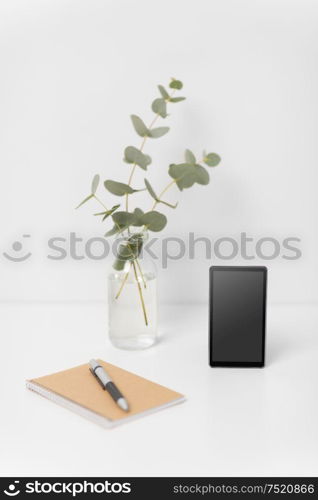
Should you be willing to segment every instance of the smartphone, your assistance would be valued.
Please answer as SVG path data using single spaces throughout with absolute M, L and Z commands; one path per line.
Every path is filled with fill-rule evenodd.
M 234 266 L 212 266 L 210 270 L 209 321 L 209 336 L 210 366 L 264 367 L 265 361 L 265 344 L 266 310 L 267 267 L 249 266 L 244 267 Z

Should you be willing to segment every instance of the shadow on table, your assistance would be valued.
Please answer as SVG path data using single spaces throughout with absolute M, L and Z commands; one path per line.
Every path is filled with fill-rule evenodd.
M 293 343 L 291 338 L 286 335 L 283 337 L 276 332 L 271 332 L 270 335 L 267 335 L 266 345 L 265 360 L 265 365 L 270 366 L 282 361 L 288 361 L 293 358 L 300 354 L 299 345 Z
M 166 343 L 176 338 L 177 337 L 181 339 L 186 335 L 203 335 L 208 344 L 208 307 L 201 306 L 199 312 L 194 308 L 178 306 L 170 310 L 163 310 L 162 314 L 160 314 L 159 327 L 160 335 L 162 342 Z

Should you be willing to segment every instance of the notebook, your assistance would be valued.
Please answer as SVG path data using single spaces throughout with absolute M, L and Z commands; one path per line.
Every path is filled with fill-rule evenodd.
M 184 401 L 185 397 L 181 394 L 144 378 L 106 362 L 97 360 L 105 369 L 129 403 L 130 410 L 124 413 L 115 403 L 107 391 L 103 390 L 89 370 L 89 363 L 45 376 L 26 381 L 27 388 L 54 402 L 75 412 L 105 427 L 112 427 L 152 413 Z

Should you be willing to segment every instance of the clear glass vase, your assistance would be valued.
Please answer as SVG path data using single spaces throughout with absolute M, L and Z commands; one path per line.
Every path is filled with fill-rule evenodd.
M 156 342 L 157 338 L 157 272 L 155 264 L 143 250 L 143 246 L 148 234 L 144 232 L 118 238 L 117 243 L 117 257 L 108 276 L 108 308 L 109 336 L 113 345 L 121 349 L 135 350 L 148 348 Z

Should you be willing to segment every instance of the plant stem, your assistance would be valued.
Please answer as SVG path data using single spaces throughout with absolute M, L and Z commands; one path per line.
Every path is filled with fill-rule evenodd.
M 174 179 L 166 186 L 160 194 L 158 198 L 160 201 L 162 197 L 176 182 L 176 180 Z M 153 205 L 151 210 L 154 210 L 159 202 L 159 201 L 156 200 Z
M 142 273 L 141 267 L 137 258 L 135 259 L 136 261 L 136 263 L 142 279 L 145 290 L 147 288 L 145 279 L 144 278 L 143 271 Z
M 141 302 L 143 313 L 146 326 L 148 326 L 148 322 L 146 309 L 144 301 L 141 287 L 139 282 L 137 273 L 136 269 L 136 265 L 134 261 L 132 261 L 132 264 L 136 281 L 137 283 L 139 294 Z
M 115 297 L 115 299 L 118 299 L 127 280 L 131 269 L 131 263 L 128 271 L 125 276 L 119 289 Z
M 132 180 L 132 179 L 136 169 L 136 164 L 137 163 L 133 164 L 131 172 L 129 177 L 128 184 L 130 187 Z M 148 130 L 151 130 L 152 126 L 153 127 L 160 115 L 158 114 L 156 114 L 154 118 L 148 128 Z M 148 136 L 145 136 L 141 144 L 140 149 L 139 147 L 140 152 L 142 152 L 146 142 Z M 126 198 L 126 210 L 128 213 L 128 203 L 129 205 L 128 199 L 129 195 L 127 192 L 125 196 Z
M 132 169 L 128 182 L 129 187 L 130 186 L 132 181 L 133 176 L 136 168 L 136 163 L 134 163 Z M 158 114 L 156 114 L 154 118 L 148 127 L 148 130 L 151 130 L 153 126 L 154 126 L 160 115 Z M 148 136 L 146 136 L 144 137 L 139 150 L 142 152 L 146 142 Z M 127 193 L 125 197 L 126 197 L 126 210 L 128 213 L 128 207 L 129 203 L 128 200 L 129 194 Z M 171 96 L 172 98 L 175 93 L 176 89 L 175 89 L 171 92 Z
M 146 310 L 142 293 L 142 288 L 141 290 L 140 284 L 138 280 L 135 263 L 136 262 L 132 261 L 135 277 L 137 284 L 140 297 L 142 305 L 145 321 L 146 326 L 148 326 L 148 323 Z M 115 298 L 118 298 L 127 280 L 129 272 L 128 272 L 125 277 L 120 288 L 120 289 Z M 135 259 L 138 265 L 144 285 L 145 289 L 146 287 L 144 277 L 142 272 L 137 258 Z M 107 208 L 101 200 L 94 194 L 95 199 L 107 210 L 109 210 Z M 117 227 L 119 227 L 118 225 L 117 223 Z
M 105 205 L 96 195 L 95 193 L 94 195 L 93 195 L 96 200 L 104 207 L 107 212 L 108 210 L 108 209 Z

